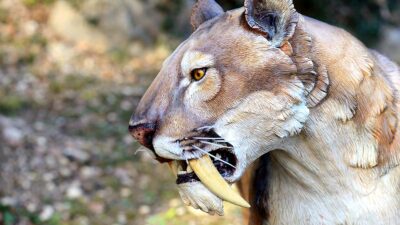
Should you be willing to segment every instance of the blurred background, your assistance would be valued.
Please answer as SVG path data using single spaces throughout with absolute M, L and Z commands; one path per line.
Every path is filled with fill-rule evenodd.
M 227 205 L 227 217 L 212 217 L 182 206 L 172 176 L 166 166 L 157 164 L 145 153 L 138 151 L 138 146 L 127 132 L 128 121 L 140 98 L 157 73 L 163 61 L 181 41 L 190 35 L 189 17 L 193 1 L 183 0 L 0 0 L 0 225 L 96 225 L 133 224 L 166 225 L 241 224 L 240 209 Z M 369 47 L 377 49 L 400 63 L 400 0 L 295 0 L 296 8 L 302 13 L 345 28 L 358 37 Z M 242 5 L 243 1 L 220 1 L 224 8 L 231 9 Z

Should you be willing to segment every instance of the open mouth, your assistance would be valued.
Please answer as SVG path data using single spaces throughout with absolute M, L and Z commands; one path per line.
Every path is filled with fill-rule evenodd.
M 212 130 L 208 129 L 196 133 L 192 136 L 177 141 L 183 150 L 182 158 L 186 160 L 179 160 L 171 162 L 170 165 L 178 177 L 176 183 L 180 184 L 199 181 L 220 199 L 227 201 L 242 207 L 250 207 L 250 205 L 237 193 L 231 188 L 227 181 L 228 178 L 234 175 L 238 161 L 231 144 L 226 141 Z
M 218 149 L 208 153 L 214 157 L 210 157 L 215 167 L 223 178 L 229 177 L 233 175 L 236 169 L 237 160 L 235 155 L 228 150 L 224 149 Z M 195 174 L 193 170 L 186 161 L 177 161 L 178 166 L 177 167 L 177 178 L 176 183 L 179 184 L 197 181 L 200 181 L 199 177 Z

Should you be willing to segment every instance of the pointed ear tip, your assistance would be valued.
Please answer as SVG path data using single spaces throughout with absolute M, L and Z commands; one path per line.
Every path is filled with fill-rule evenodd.
M 272 40 L 273 39 L 279 40 L 284 39 L 292 35 L 298 21 L 297 17 L 298 17 L 295 9 L 292 0 L 245 0 L 244 3 L 245 12 L 244 13 L 246 21 L 250 28 L 259 32 L 266 34 L 268 39 Z
M 214 0 L 198 0 L 192 9 L 191 19 L 191 23 L 194 30 L 203 23 L 211 19 L 224 13 L 224 11 L 220 5 Z

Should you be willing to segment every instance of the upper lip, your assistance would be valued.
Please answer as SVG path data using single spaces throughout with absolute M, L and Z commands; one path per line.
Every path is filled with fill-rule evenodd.
M 203 128 L 199 128 L 194 131 L 191 135 L 183 138 L 176 141 L 183 150 L 182 153 L 182 159 L 185 160 L 196 158 L 198 158 L 209 152 L 214 150 L 221 149 L 231 150 L 234 147 L 230 143 L 226 141 L 220 136 L 212 129 L 208 127 Z
M 203 157 L 205 155 L 209 155 L 212 159 L 215 164 L 220 170 L 219 172 L 226 178 L 230 177 L 235 173 L 237 161 L 237 158 L 234 152 L 232 145 L 223 138 L 216 133 L 213 129 L 208 128 L 206 129 L 196 129 L 191 135 L 176 141 L 183 150 L 181 158 L 182 161 L 178 161 L 182 166 L 181 168 L 186 171 L 186 164 L 187 160 L 189 160 Z M 192 180 L 198 180 L 197 176 L 191 173 L 187 172 L 186 173 L 178 175 L 177 183 L 188 182 Z M 219 150 L 220 155 L 223 155 L 228 158 L 222 159 L 218 159 L 216 156 Z M 230 153 L 230 155 L 223 154 L 225 151 Z M 232 167 L 234 170 L 230 170 Z

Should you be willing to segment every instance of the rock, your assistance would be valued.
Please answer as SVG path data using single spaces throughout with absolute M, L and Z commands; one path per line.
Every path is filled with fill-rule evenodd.
M 128 172 L 128 171 L 125 170 L 120 168 L 116 168 L 114 173 L 115 177 L 119 179 L 119 180 L 123 185 L 130 186 L 134 183 L 133 179 L 130 176 Z
M 80 13 L 75 9 L 67 2 L 63 0 L 58 0 L 54 5 L 49 18 L 49 25 L 57 34 L 63 38 L 68 41 L 87 46 L 99 51 L 105 51 L 108 47 L 108 42 L 106 36 L 90 25 Z
M 4 198 L 0 199 L 0 203 L 3 205 L 8 206 L 12 206 L 16 205 L 16 201 L 17 202 L 15 198 L 9 197 L 2 197 Z
M 69 69 L 64 67 L 69 66 L 70 62 L 76 57 L 77 57 L 77 52 L 72 48 L 65 43 L 63 42 L 50 42 L 47 47 L 47 51 L 49 56 L 52 61 L 57 63 L 60 65 L 66 65 L 64 66 L 63 67 L 63 71 L 69 71 L 67 70 Z
M 103 214 L 105 209 L 105 205 L 103 203 L 99 202 L 93 202 L 89 204 L 89 207 L 90 211 L 96 214 Z
M 117 217 L 117 220 L 119 224 L 126 224 L 127 222 L 127 218 L 126 214 L 122 213 L 119 213 Z
M 379 41 L 378 48 L 382 53 L 386 55 L 393 60 L 398 63 L 400 63 L 400 27 L 391 27 L 387 26 L 382 29 L 382 31 L 381 40 Z
M 147 43 L 151 43 L 159 34 L 160 26 L 162 18 L 155 10 L 150 8 L 152 4 L 137 0 L 121 0 L 117 1 L 101 0 L 85 0 L 81 11 L 84 16 L 97 25 L 99 29 L 105 33 L 113 45 L 121 46 L 121 44 L 125 44 L 130 42 L 133 40 L 138 40 Z
M 36 143 L 38 147 L 38 149 L 37 150 L 42 153 L 45 152 L 45 149 L 47 145 L 48 141 L 46 137 L 39 137 L 36 139 Z
M 28 211 L 28 212 L 32 213 L 36 212 L 37 208 L 38 208 L 37 204 L 30 202 L 29 203 L 28 202 L 26 207 Z
M 3 137 L 6 143 L 12 147 L 18 147 L 22 145 L 23 143 L 24 135 L 21 130 L 18 129 L 14 127 L 5 127 L 5 129 L 3 131 Z
M 41 221 L 46 221 L 50 219 L 53 215 L 55 210 L 54 209 L 52 206 L 45 206 L 41 213 L 40 213 L 39 217 Z
M 23 218 L 15 225 L 32 225 L 32 224 L 28 218 Z M 1 218 L 0 216 L 0 220 L 1 222 Z
M 139 211 L 138 209 L 139 214 L 144 215 L 146 215 L 150 213 L 151 211 L 150 207 L 146 205 L 143 205 L 139 207 Z
M 27 34 L 28 36 L 32 36 L 36 34 L 38 30 L 39 26 L 37 22 L 33 20 L 30 20 L 24 23 L 22 29 L 23 27 L 23 32 Z
M 132 191 L 128 188 L 122 188 L 120 192 L 121 197 L 127 198 L 128 197 L 132 195 Z
M 74 183 L 74 184 L 71 185 L 67 190 L 66 194 L 67 198 L 72 199 L 76 199 L 82 197 L 83 193 L 83 192 L 79 184 Z
M 83 179 L 88 179 L 97 177 L 101 174 L 101 170 L 99 168 L 93 167 L 83 167 L 82 169 L 81 167 L 80 174 Z
M 89 160 L 89 154 L 79 149 L 71 147 L 66 147 L 63 152 L 64 155 L 68 158 L 72 160 L 75 160 L 83 163 Z

